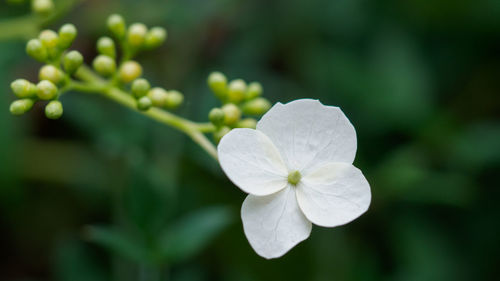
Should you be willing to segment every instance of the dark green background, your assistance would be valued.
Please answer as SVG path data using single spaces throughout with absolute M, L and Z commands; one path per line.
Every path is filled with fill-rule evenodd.
M 369 211 L 351 224 L 333 229 L 314 227 L 310 238 L 297 246 L 281 259 L 266 261 L 255 254 L 244 237 L 238 211 L 246 195 L 228 181 L 215 162 L 183 135 L 100 97 L 71 92 L 62 98 L 66 115 L 58 121 L 47 121 L 40 105 L 24 117 L 13 117 L 8 112 L 8 105 L 14 98 L 9 89 L 9 82 L 22 76 L 35 82 L 39 65 L 25 55 L 23 40 L 0 42 L 0 280 L 53 280 L 62 281 L 137 280 L 135 264 L 87 241 L 84 230 L 87 225 L 113 225 L 124 231 L 140 230 L 149 235 L 156 235 L 164 222 L 173 221 L 193 211 L 216 205 L 229 205 L 232 222 L 201 252 L 168 266 L 169 280 L 243 280 L 494 280 L 499 277 L 500 243 L 499 167 L 500 156 L 500 2 L 496 0 L 477 1 L 457 0 L 274 0 L 233 1 L 227 0 L 126 1 L 93 0 L 83 3 L 51 26 L 55 28 L 66 22 L 73 22 L 79 29 L 79 36 L 73 46 L 84 54 L 88 63 L 95 55 L 94 45 L 97 38 L 105 33 L 105 17 L 114 12 L 122 13 L 129 23 L 137 21 L 166 27 L 170 35 L 162 48 L 138 56 L 145 69 L 145 74 L 154 84 L 183 91 L 187 99 L 179 114 L 198 121 L 206 121 L 207 112 L 217 104 L 204 83 L 212 70 L 224 71 L 229 77 L 263 82 L 265 95 L 273 102 L 285 102 L 300 98 L 318 98 L 325 104 L 340 106 L 357 129 L 359 147 L 355 163 L 365 174 L 372 187 L 373 199 Z M 27 11 L 1 3 L 0 19 L 12 17 Z

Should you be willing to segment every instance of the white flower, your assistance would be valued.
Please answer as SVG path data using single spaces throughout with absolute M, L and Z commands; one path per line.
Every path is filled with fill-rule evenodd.
M 361 171 L 352 165 L 357 148 L 355 128 L 338 107 L 324 106 L 318 100 L 302 99 L 285 104 L 277 103 L 262 118 L 257 125 L 257 129 L 235 129 L 223 137 L 218 147 L 219 160 L 223 170 L 232 182 L 245 192 L 249 193 L 242 206 L 241 215 L 245 234 L 254 250 L 264 258 L 279 258 L 300 242 L 309 237 L 313 223 L 320 226 L 333 227 L 345 224 L 357 218 L 368 209 L 371 199 L 370 187 Z

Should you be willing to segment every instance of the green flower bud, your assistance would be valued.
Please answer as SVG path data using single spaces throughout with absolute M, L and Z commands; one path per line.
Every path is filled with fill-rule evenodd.
M 131 90 L 133 94 L 136 98 L 140 98 L 146 95 L 150 89 L 150 84 L 146 79 L 140 78 L 141 79 L 137 79 L 132 83 Z
M 31 109 L 34 103 L 32 99 L 20 99 L 22 100 L 17 100 L 11 103 L 10 108 L 10 110 L 11 114 L 16 115 L 21 115 L 25 113 Z
M 99 55 L 94 59 L 93 64 L 93 68 L 100 74 L 104 76 L 109 76 L 116 72 L 116 63 L 114 59 L 108 56 L 104 55 Z
M 227 95 L 227 79 L 225 75 L 223 73 L 219 72 L 212 72 L 209 76 L 207 81 L 208 85 L 215 95 L 215 96 L 221 100 L 225 99 Z
M 228 125 L 232 125 L 239 121 L 239 120 L 241 117 L 241 110 L 234 104 L 230 103 L 223 106 L 222 109 L 224 112 L 225 116 L 224 120 L 224 124 Z
M 218 128 L 218 130 L 213 133 L 213 138 L 216 143 L 219 143 L 223 136 L 230 132 L 231 130 L 232 129 L 226 126 L 221 126 L 223 127 Z
M 225 117 L 225 114 L 223 110 L 219 108 L 213 108 L 209 113 L 209 119 L 214 125 L 218 127 L 222 125 L 224 121 Z
M 114 41 L 111 38 L 107 37 L 101 37 L 97 42 L 97 49 L 100 54 L 109 56 L 110 57 L 115 58 L 116 56 L 116 50 Z
M 59 39 L 58 43 L 60 48 L 66 49 L 72 44 L 77 35 L 77 31 L 76 27 L 72 24 L 65 24 L 60 28 L 58 33 L 59 35 Z
M 48 49 L 52 49 L 55 48 L 58 44 L 59 39 L 57 33 L 52 30 L 44 30 L 39 34 L 39 38 L 43 45 L 44 46 Z
M 48 80 L 54 83 L 54 84 L 58 84 L 63 80 L 64 76 L 63 72 L 54 66 L 52 65 L 45 65 L 40 69 L 39 74 L 39 79 L 42 80 Z
M 36 85 L 24 79 L 17 79 L 11 83 L 11 88 L 15 95 L 20 98 L 26 98 L 33 97 L 36 95 L 37 91 Z
M 68 52 L 64 57 L 63 61 L 63 65 L 65 70 L 68 74 L 72 74 L 76 72 L 78 68 L 82 65 L 83 61 L 83 57 L 80 52 L 79 52 L 75 50 Z
M 63 112 L 63 107 L 60 101 L 54 100 L 53 100 L 46 105 L 45 110 L 45 114 L 47 118 L 52 119 L 58 119 L 62 116 Z
M 54 4 L 52 0 L 32 0 L 31 5 L 32 11 L 34 11 L 34 12 L 42 15 L 46 15 L 53 11 L 54 9 Z
M 127 41 L 129 45 L 135 48 L 138 48 L 142 46 L 145 40 L 147 32 L 148 32 L 146 25 L 145 25 L 141 23 L 134 23 L 129 27 L 127 37 Z
M 32 39 L 27 43 L 26 47 L 26 51 L 28 55 L 41 62 L 45 62 L 48 58 L 48 54 L 47 50 L 39 39 Z
M 159 46 L 164 43 L 167 37 L 167 32 L 164 28 L 160 27 L 153 27 L 147 32 L 145 40 L 145 46 L 148 48 L 155 48 Z
M 247 100 L 251 100 L 260 96 L 261 96 L 263 91 L 262 86 L 259 82 L 253 82 L 249 84 L 245 95 L 245 99 Z
M 167 97 L 168 96 L 167 91 L 162 88 L 158 87 L 157 87 L 150 89 L 147 95 L 151 100 L 152 101 L 152 105 L 156 107 L 164 107 L 166 103 Z
M 171 108 L 171 109 L 179 107 L 182 103 L 184 99 L 184 97 L 182 93 L 178 91 L 174 90 L 172 90 L 167 92 L 167 97 L 165 105 L 167 108 Z
M 58 89 L 56 85 L 50 81 L 46 80 L 42 80 L 36 85 L 37 89 L 37 95 L 39 99 L 45 100 L 49 100 L 54 99 L 57 95 Z
M 152 106 L 153 105 L 152 101 L 149 97 L 145 96 L 144 96 L 140 98 L 139 99 L 137 102 L 137 106 L 139 110 L 144 111 L 149 110 Z
M 241 128 L 248 128 L 255 129 L 257 124 L 257 120 L 256 120 L 252 118 L 245 118 L 237 123 L 236 127 Z
M 129 83 L 136 79 L 142 75 L 142 68 L 140 64 L 135 61 L 127 61 L 120 66 L 119 74 L 120 78 L 121 81 L 125 83 Z
M 242 108 L 243 112 L 248 115 L 261 115 L 265 113 L 271 108 L 271 104 L 270 103 L 267 99 L 261 97 L 249 101 L 244 104 Z
M 244 100 L 247 87 L 246 83 L 241 79 L 238 79 L 231 81 L 228 86 L 228 100 L 233 103 L 239 103 Z
M 113 34 L 115 36 L 120 39 L 124 37 L 125 36 L 126 26 L 125 21 L 121 15 L 117 14 L 114 14 L 109 16 L 107 21 L 107 25 L 109 29 Z

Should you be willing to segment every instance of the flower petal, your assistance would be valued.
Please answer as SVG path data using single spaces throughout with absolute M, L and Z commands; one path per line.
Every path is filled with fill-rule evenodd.
M 327 162 L 343 162 L 352 163 L 354 159 L 357 145 L 355 129 L 339 107 L 326 106 L 322 104 L 317 100 L 307 99 L 299 99 L 286 104 L 277 103 L 264 115 L 257 125 L 257 129 L 265 133 L 272 141 L 280 151 L 283 158 L 289 168 L 299 170 L 311 164 L 324 164 Z
M 245 192 L 259 196 L 271 194 L 280 190 L 287 186 L 287 169 L 277 149 L 268 137 L 261 132 L 251 129 L 234 129 L 223 137 L 218 147 L 218 155 L 220 164 L 223 170 L 233 183 Z
M 312 172 L 305 175 L 299 184 L 296 189 L 298 202 L 301 209 L 309 220 L 315 224 L 326 227 L 332 227 L 345 224 L 357 218 L 367 210 L 370 204 L 371 198 L 370 186 L 361 171 L 357 168 L 350 164 L 344 163 L 330 163 L 319 168 Z
M 241 213 L 243 224 L 245 234 L 253 249 L 261 256 L 268 259 L 282 256 L 297 244 L 309 237 L 312 226 L 311 222 L 307 220 L 298 205 L 295 193 L 290 186 L 274 194 L 266 196 L 258 196 L 248 195 L 242 206 Z

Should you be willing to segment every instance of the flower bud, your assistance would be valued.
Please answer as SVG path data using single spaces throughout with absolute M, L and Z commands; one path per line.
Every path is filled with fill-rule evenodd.
M 167 91 L 162 88 L 159 87 L 155 87 L 155 88 L 150 89 L 147 95 L 151 100 L 152 101 L 152 105 L 156 107 L 164 107 L 168 96 Z
M 63 61 L 63 65 L 65 70 L 68 74 L 72 74 L 75 73 L 78 68 L 82 65 L 83 61 L 83 57 L 80 52 L 79 52 L 75 50 L 68 52 L 64 57 Z
M 178 91 L 174 90 L 172 90 L 167 92 L 167 97 L 165 105 L 167 108 L 171 108 L 171 109 L 179 107 L 182 103 L 184 99 L 184 97 L 182 93 Z
M 224 100 L 226 98 L 227 94 L 227 79 L 225 75 L 223 73 L 219 72 L 212 72 L 209 76 L 207 81 L 210 88 L 218 99 Z
M 60 28 L 58 33 L 59 35 L 58 45 L 63 49 L 67 49 L 73 42 L 77 35 L 77 31 L 76 27 L 72 24 L 65 24 Z
M 137 102 L 137 106 L 139 110 L 144 111 L 145 111 L 151 108 L 152 106 L 152 101 L 149 97 L 145 96 L 144 96 L 140 98 L 139 99 Z
M 19 99 L 21 100 L 17 100 L 11 103 L 10 108 L 10 110 L 11 114 L 16 115 L 21 115 L 25 113 L 31 109 L 34 103 L 32 99 Z
M 248 115 L 261 115 L 265 113 L 271 108 L 271 104 L 270 103 L 267 99 L 261 97 L 249 101 L 244 104 L 242 108 L 243 112 Z
M 133 94 L 136 98 L 140 98 L 146 95 L 150 89 L 150 84 L 146 79 L 140 78 L 141 79 L 137 79 L 132 83 L 131 90 Z
M 209 119 L 211 122 L 213 124 L 218 127 L 222 125 L 224 121 L 225 117 L 225 114 L 223 110 L 219 108 L 213 108 L 209 113 Z
M 223 126 L 219 128 L 213 134 L 213 138 L 216 143 L 219 143 L 223 136 L 230 132 L 231 130 L 232 129 L 227 126 Z
M 145 46 L 148 48 L 155 48 L 159 46 L 164 43 L 167 37 L 167 33 L 165 29 L 161 27 L 153 27 L 147 32 L 145 40 Z
M 116 63 L 114 59 L 108 56 L 104 55 L 99 55 L 94 59 L 93 64 L 94 69 L 100 74 L 104 76 L 109 76 L 113 74 L 116 70 Z
M 100 54 L 110 56 L 108 57 L 114 58 L 116 57 L 116 53 L 115 44 L 113 40 L 111 38 L 107 37 L 101 37 L 97 42 L 97 49 Z
M 137 48 L 141 47 L 144 43 L 147 32 L 147 26 L 141 23 L 134 23 L 129 27 L 127 37 L 127 41 L 132 47 Z
M 113 34 L 115 36 L 120 39 L 124 37 L 125 35 L 126 27 L 125 22 L 122 16 L 118 14 L 114 14 L 109 16 L 107 21 L 107 25 L 109 29 Z
M 36 85 L 24 79 L 17 79 L 11 83 L 11 88 L 15 95 L 20 98 L 25 98 L 34 97 L 36 94 L 37 90 Z
M 54 66 L 52 65 L 45 65 L 40 69 L 39 74 L 39 79 L 42 80 L 48 80 L 54 83 L 54 84 L 58 84 L 63 80 L 64 76 L 63 72 Z
M 63 107 L 60 101 L 54 100 L 48 103 L 45 108 L 45 114 L 47 118 L 52 119 L 58 119 L 62 116 L 63 112 Z
M 136 79 L 142 75 L 142 68 L 140 64 L 135 61 L 127 61 L 120 66 L 119 74 L 120 78 L 121 81 L 125 83 L 129 83 Z
M 39 38 L 43 45 L 44 46 L 48 49 L 52 49 L 56 47 L 58 43 L 59 39 L 57 33 L 52 30 L 44 30 L 39 34 Z
M 233 103 L 240 103 L 245 98 L 245 94 L 247 87 L 246 83 L 241 79 L 237 79 L 232 81 L 231 81 L 228 86 L 228 100 Z
M 36 85 L 37 89 L 37 95 L 39 99 L 45 100 L 49 100 L 54 99 L 57 95 L 58 89 L 56 85 L 50 81 L 46 80 L 42 80 Z
M 262 86 L 259 82 L 253 82 L 249 84 L 245 95 L 245 99 L 247 100 L 251 100 L 260 96 L 261 96 L 263 91 Z
M 257 124 L 257 120 L 256 120 L 252 118 L 245 118 L 237 123 L 236 127 L 239 128 L 248 128 L 255 129 Z
M 45 62 L 47 60 L 48 54 L 47 50 L 39 39 L 32 39 L 27 43 L 26 47 L 26 51 L 28 55 L 41 62 Z
M 228 125 L 232 125 L 239 121 L 239 120 L 241 117 L 241 110 L 234 104 L 230 103 L 223 106 L 222 109 L 224 112 L 225 116 L 224 120 L 224 124 Z
M 31 7 L 34 12 L 42 15 L 46 15 L 53 11 L 54 9 L 54 4 L 52 0 L 32 0 Z

